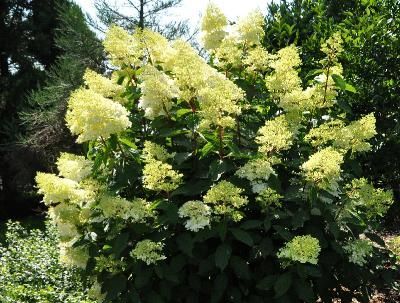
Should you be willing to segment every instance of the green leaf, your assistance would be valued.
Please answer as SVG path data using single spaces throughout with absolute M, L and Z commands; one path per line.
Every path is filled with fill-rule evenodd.
M 129 237 L 129 233 L 125 232 L 120 234 L 115 238 L 115 239 L 112 244 L 112 250 L 115 256 L 118 258 L 122 252 L 127 246 Z
M 294 284 L 294 287 L 296 292 L 298 296 L 302 301 L 309 302 L 314 302 L 316 301 L 314 293 L 312 288 L 309 284 L 302 280 L 296 280 Z
M 132 149 L 137 149 L 137 148 L 136 144 L 127 138 L 124 138 L 118 137 L 118 141 L 129 147 L 134 148 Z
M 181 153 L 176 153 L 174 157 L 174 161 L 179 165 L 186 161 L 192 154 L 193 153 L 185 152 L 179 152 Z
M 293 237 L 293 236 L 288 230 L 283 227 L 279 225 L 273 225 L 273 228 L 276 230 L 280 237 L 287 241 L 290 241 Z
M 250 272 L 248 264 L 241 258 L 237 256 L 232 256 L 230 263 L 230 265 L 233 269 L 236 275 L 239 279 L 250 280 L 251 275 Z
M 376 234 L 368 232 L 365 233 L 366 237 L 367 237 L 372 241 L 383 247 L 386 247 L 386 244 L 383 239 Z
M 209 170 L 209 174 L 210 178 L 214 181 L 218 181 L 224 173 L 225 173 L 231 170 L 232 169 L 232 165 L 226 161 L 218 160 L 215 161 L 211 163 Z
M 348 91 L 354 93 L 358 92 L 357 91 L 354 86 L 353 86 L 345 81 L 341 76 L 334 74 L 333 73 L 332 77 L 337 87 L 338 87 L 342 90 Z
M 200 156 L 201 154 L 200 159 L 201 159 L 208 155 L 210 152 L 214 150 L 214 146 L 211 142 L 207 142 L 209 143 L 206 143 L 200 151 Z
M 193 240 L 190 234 L 188 233 L 182 233 L 177 237 L 176 241 L 179 249 L 185 253 L 189 256 L 192 256 L 193 246 L 194 248 Z
M 320 269 L 316 266 L 309 265 L 305 264 L 306 265 L 303 265 L 304 270 L 306 274 L 313 277 L 317 277 L 317 278 L 322 276 Z
M 346 86 L 346 82 L 345 81 L 340 75 L 334 74 L 331 76 L 335 83 L 337 87 L 341 89 L 342 90 L 344 90 Z
M 218 275 L 214 281 L 214 287 L 211 296 L 211 303 L 215 303 L 220 302 L 220 301 L 222 298 L 228 285 L 228 279 L 225 273 L 222 273 Z
M 274 275 L 270 275 L 268 276 L 267 276 L 262 279 L 257 283 L 256 288 L 263 290 L 270 290 L 273 286 L 276 280 L 276 276 Z
M 234 237 L 239 241 L 251 247 L 254 243 L 252 238 L 250 234 L 249 233 L 238 228 L 232 228 L 231 231 Z
M 190 109 L 184 108 L 180 108 L 182 109 L 178 109 L 176 112 L 176 117 L 179 118 L 180 118 L 185 115 L 192 112 L 192 110 Z
M 116 299 L 119 295 L 121 293 L 126 290 L 127 284 L 127 279 L 124 275 L 120 274 L 117 274 L 108 279 L 104 281 L 102 289 L 103 290 L 107 293 L 106 300 L 111 300 L 109 301 Z
M 346 83 L 345 90 L 353 93 L 357 93 L 357 92 L 356 88 L 352 85 L 348 83 Z
M 256 229 L 260 228 L 263 223 L 263 221 L 259 220 L 248 220 L 246 221 L 240 225 L 240 228 L 247 230 L 250 229 Z
M 225 243 L 222 243 L 217 249 L 215 253 L 215 263 L 217 267 L 223 271 L 226 267 L 228 264 L 232 251 L 231 246 Z
M 282 274 L 279 276 L 274 284 L 275 298 L 277 298 L 283 295 L 290 289 L 292 282 L 292 276 L 290 272 L 285 272 L 287 273 Z

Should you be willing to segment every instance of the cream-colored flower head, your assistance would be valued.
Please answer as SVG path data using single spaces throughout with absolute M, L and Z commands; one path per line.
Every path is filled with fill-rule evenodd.
M 171 165 L 154 159 L 152 159 L 144 166 L 143 171 L 143 186 L 148 189 L 155 191 L 161 192 L 162 191 L 167 192 L 171 192 L 178 188 L 182 182 L 183 174 L 173 170 Z
M 264 27 L 265 23 L 264 18 L 260 10 L 255 10 L 250 12 L 247 16 L 239 20 L 238 25 L 238 31 L 241 41 L 247 44 L 253 45 L 254 44 L 260 44 L 264 36 Z
M 293 139 L 294 135 L 284 114 L 277 117 L 272 120 L 266 121 L 265 125 L 259 129 L 256 139 L 257 144 L 259 144 L 259 152 L 264 153 L 278 152 L 280 151 L 289 149 L 293 143 Z
M 83 77 L 85 85 L 87 85 L 90 89 L 106 98 L 113 98 L 118 96 L 123 91 L 123 87 L 112 80 L 107 78 L 102 75 L 95 72 L 87 68 Z
M 151 65 L 147 65 L 142 68 L 142 72 L 139 77 L 141 81 L 140 86 L 142 95 L 138 106 L 145 111 L 145 117 L 146 117 L 152 120 L 159 116 L 168 115 L 173 105 L 173 98 L 179 97 L 179 90 L 176 86 L 174 80 L 169 77 L 164 73 Z
M 140 260 L 144 262 L 148 265 L 157 263 L 159 261 L 166 259 L 166 257 L 162 254 L 162 250 L 164 245 L 160 242 L 155 242 L 147 239 L 141 241 L 136 244 L 135 248 L 131 251 L 130 255 L 134 258 Z
M 79 182 L 85 178 L 90 175 L 93 166 L 93 162 L 85 158 L 86 157 L 67 153 L 61 153 L 60 157 L 58 158 L 56 163 L 59 173 L 59 175 L 72 180 Z
M 286 266 L 293 262 L 317 264 L 319 255 L 321 248 L 317 239 L 309 235 L 299 236 L 294 237 L 291 241 L 287 242 L 284 247 L 280 249 L 277 255 L 279 259 L 283 260 L 283 264 L 286 268 Z
M 205 49 L 212 50 L 218 48 L 222 41 L 226 35 L 225 27 L 227 26 L 228 22 L 226 17 L 218 7 L 211 3 L 209 3 L 203 16 L 201 25 L 201 29 L 203 33 L 202 38 L 203 44 Z
M 240 196 L 244 189 L 239 188 L 235 186 L 231 183 L 225 180 L 222 180 L 211 188 L 206 194 L 203 198 L 204 202 L 210 205 L 214 213 L 218 215 L 227 215 L 232 217 L 235 221 L 239 221 L 242 217 L 240 214 L 239 209 L 248 203 L 247 197 Z
M 107 99 L 91 90 L 80 88 L 72 93 L 68 103 L 68 109 L 66 115 L 66 119 L 67 125 L 73 134 L 78 135 L 77 142 L 80 143 L 92 140 L 96 140 L 100 137 L 107 138 L 112 134 L 115 134 L 123 131 L 132 125 L 129 119 L 129 112 L 122 105 L 111 100 Z
M 188 218 L 185 223 L 186 229 L 196 232 L 201 229 L 205 227 L 210 225 L 211 208 L 202 201 L 188 201 L 180 207 L 178 213 L 180 218 Z
M 312 183 L 316 186 L 323 189 L 332 189 L 337 187 L 337 182 L 339 181 L 341 172 L 341 165 L 343 162 L 343 155 L 332 147 L 328 147 L 313 154 L 301 167 L 306 180 Z
M 103 44 L 105 49 L 109 55 L 112 64 L 117 66 L 128 65 L 132 64 L 137 65 L 141 64 L 140 53 L 141 48 L 140 43 L 138 43 L 137 39 L 122 28 L 113 24 L 108 30 L 104 39 Z
M 152 214 L 149 203 L 142 199 L 134 199 L 133 201 L 129 201 L 125 199 L 120 197 L 116 197 L 108 195 L 104 195 L 100 200 L 97 208 L 101 210 L 105 218 L 119 218 L 133 222 L 143 222 L 147 218 L 152 217 Z
M 50 205 L 54 203 L 57 203 L 75 199 L 78 194 L 78 182 L 68 179 L 59 177 L 53 174 L 38 172 L 35 178 L 38 188 L 38 193 L 44 195 L 43 201 L 46 205 Z

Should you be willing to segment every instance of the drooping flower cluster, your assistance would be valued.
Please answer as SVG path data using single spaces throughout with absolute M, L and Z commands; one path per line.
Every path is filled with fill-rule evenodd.
M 259 159 L 255 159 L 248 162 L 243 166 L 237 170 L 235 174 L 241 178 L 244 178 L 250 181 L 252 186 L 253 192 L 258 193 L 267 187 L 266 181 L 268 180 L 271 174 L 274 174 L 274 171 L 271 165 L 271 162 L 265 159 L 261 158 Z
M 235 221 L 240 221 L 243 217 L 239 209 L 248 203 L 247 197 L 240 196 L 243 190 L 235 186 L 231 183 L 227 181 L 223 180 L 218 183 L 211 188 L 206 194 L 203 198 L 205 203 L 209 204 L 212 208 L 213 213 L 220 215 L 226 215 L 231 217 Z
M 144 262 L 148 265 L 156 263 L 158 261 L 166 259 L 166 258 L 162 253 L 163 247 L 164 245 L 160 242 L 155 242 L 147 239 L 141 241 L 136 244 L 135 248 L 131 251 L 130 255 L 134 258 L 140 260 Z
M 351 199 L 353 207 L 364 210 L 363 211 L 369 219 L 379 216 L 381 217 L 385 215 L 390 206 L 393 202 L 393 195 L 391 191 L 385 191 L 382 189 L 375 189 L 372 184 L 368 182 L 368 180 L 364 178 L 358 179 L 352 179 L 351 185 L 347 186 L 347 196 Z
M 284 247 L 280 249 L 277 255 L 279 259 L 283 261 L 282 265 L 286 266 L 293 262 L 317 264 L 319 255 L 321 248 L 317 239 L 309 235 L 299 236 L 294 237 L 291 241 L 287 242 Z
M 201 201 L 188 201 L 180 207 L 179 212 L 178 210 L 179 217 L 184 218 L 188 218 L 185 223 L 185 227 L 189 230 L 196 232 L 201 229 L 205 227 L 210 225 L 210 220 L 211 210 L 209 206 L 205 204 Z
M 373 251 L 373 247 L 371 242 L 367 240 L 363 239 L 357 239 L 350 242 L 349 242 L 343 247 L 345 251 L 348 255 L 349 261 L 360 266 L 361 266 L 365 265 L 368 261 L 368 257 L 370 257 Z
M 138 105 L 141 108 L 145 111 L 145 117 L 146 117 L 152 120 L 156 117 L 163 115 L 168 115 L 173 105 L 172 99 L 177 97 L 179 94 L 179 90 L 175 85 L 173 79 L 172 79 L 151 65 L 147 65 L 143 67 L 140 77 L 141 82 L 140 86 L 142 95 Z
M 266 83 L 267 87 L 277 99 L 279 106 L 283 108 L 286 112 L 297 112 L 312 111 L 319 109 L 329 108 L 335 104 L 337 93 L 336 84 L 332 75 L 341 76 L 342 72 L 342 67 L 338 62 L 337 57 L 342 49 L 340 36 L 337 34 L 328 40 L 326 46 L 323 50 L 328 57 L 320 62 L 323 66 L 323 70 L 321 74 L 315 77 L 314 82 L 315 83 L 303 90 L 296 68 L 301 63 L 297 49 L 293 46 L 286 47 L 278 52 L 275 58 L 270 65 L 274 70 L 272 74 L 266 77 Z M 334 56 L 332 50 L 336 51 Z
M 57 162 L 59 172 L 64 178 L 52 174 L 38 172 L 35 179 L 38 187 L 38 192 L 43 195 L 43 200 L 49 207 L 50 218 L 56 227 L 60 238 L 60 260 L 67 265 L 80 267 L 84 268 L 89 257 L 87 248 L 83 246 L 75 247 L 75 243 L 81 235 L 81 226 L 86 223 L 92 214 L 92 207 L 99 190 L 95 184 L 95 182 L 91 182 L 86 179 L 91 172 L 93 163 L 83 157 L 65 153 L 62 153 Z
M 375 125 L 376 121 L 373 114 L 369 114 L 356 121 L 352 122 L 348 126 L 344 126 L 344 123 L 340 120 L 332 120 L 325 123 L 316 128 L 311 129 L 305 138 L 308 141 L 314 146 L 321 146 L 329 143 L 334 147 L 345 152 L 349 150 L 356 152 L 368 151 L 372 146 L 367 141 L 376 135 Z
M 152 217 L 152 213 L 150 208 L 150 204 L 144 200 L 139 198 L 132 201 L 129 201 L 123 198 L 119 197 L 114 197 L 107 195 L 103 195 L 101 198 L 97 207 L 101 210 L 105 218 L 120 218 L 124 220 L 128 220 L 135 223 L 138 222 L 143 222 L 147 218 Z
M 68 179 L 59 177 L 53 174 L 44 173 L 38 172 L 35 179 L 39 189 L 37 193 L 44 195 L 43 200 L 46 205 L 49 205 L 60 202 L 64 202 L 70 200 L 75 200 L 78 195 L 78 182 Z
M 80 88 L 72 93 L 68 103 L 68 108 L 66 116 L 67 125 L 73 134 L 78 135 L 77 142 L 80 143 L 100 138 L 98 137 L 108 138 L 111 134 L 115 134 L 123 131 L 132 125 L 129 119 L 129 112 L 120 104 L 109 99 L 105 98 L 101 95 L 89 89 Z
M 148 189 L 155 191 L 161 192 L 165 192 L 169 193 L 178 188 L 182 181 L 183 174 L 181 174 L 174 170 L 170 164 L 163 162 L 172 157 L 167 152 L 163 147 L 158 145 L 154 143 L 147 143 L 146 141 L 145 146 L 143 153 L 143 157 L 146 163 L 143 169 L 143 186 Z
M 87 68 L 83 77 L 85 85 L 91 88 L 90 89 L 106 98 L 117 98 L 119 94 L 121 94 L 123 90 L 123 87 L 112 80 L 105 77 Z
M 341 165 L 343 162 L 343 155 L 331 147 L 326 148 L 321 150 L 310 156 L 310 157 L 306 162 L 302 164 L 301 168 L 307 181 L 308 181 L 314 184 L 318 187 L 324 189 L 336 189 L 338 185 L 337 184 L 340 178 L 341 170 Z
M 62 153 L 56 162 L 59 173 L 59 175 L 77 182 L 79 182 L 85 178 L 91 173 L 93 162 L 89 160 L 82 156 L 75 155 L 67 153 Z

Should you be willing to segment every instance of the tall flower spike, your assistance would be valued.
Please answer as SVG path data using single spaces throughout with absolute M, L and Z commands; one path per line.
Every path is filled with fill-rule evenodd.
M 135 38 L 122 28 L 116 25 L 112 25 L 106 34 L 103 44 L 105 49 L 109 55 L 111 60 L 111 63 L 117 66 L 127 65 L 131 64 L 136 65 L 141 65 L 140 50 L 140 44 Z
M 66 116 L 67 125 L 73 134 L 78 135 L 77 142 L 80 143 L 91 140 L 95 140 L 100 137 L 107 138 L 112 134 L 118 133 L 126 129 L 131 126 L 131 122 L 129 120 L 129 112 L 120 104 L 107 99 L 91 90 L 80 88 L 72 93 L 68 103 L 68 108 Z
M 292 45 L 277 51 L 276 59 L 271 61 L 270 66 L 275 71 L 270 75 L 266 77 L 266 85 L 270 92 L 279 97 L 289 92 L 296 90 L 301 90 L 301 81 L 295 68 L 301 64 L 300 56 L 299 56 L 297 48 L 293 45 Z
M 246 17 L 239 20 L 238 25 L 238 32 L 241 40 L 245 43 L 252 45 L 256 44 L 260 44 L 264 36 L 264 23 L 265 25 L 264 17 L 258 9 L 250 13 Z
M 235 123 L 234 117 L 241 113 L 241 108 L 238 104 L 239 100 L 243 99 L 244 95 L 243 91 L 234 83 L 221 74 L 215 71 L 214 70 L 209 76 L 205 87 L 200 90 L 198 94 L 200 109 L 200 114 L 203 119 L 201 127 L 218 126 L 225 127 L 234 127 Z
M 220 9 L 210 2 L 206 9 L 206 11 L 202 19 L 201 28 L 203 32 L 203 36 L 202 38 L 205 49 L 212 50 L 218 48 L 227 33 L 224 30 L 227 25 L 227 19 Z

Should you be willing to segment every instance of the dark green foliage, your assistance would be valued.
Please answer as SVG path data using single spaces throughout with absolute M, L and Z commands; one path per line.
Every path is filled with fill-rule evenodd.
M 46 224 L 45 229 L 40 229 L 22 226 L 19 222 L 8 222 L 6 225 L 5 240 L 0 242 L 0 301 L 3 303 L 44 303 L 48 302 L 55 303 L 88 303 L 93 302 L 88 299 L 84 285 L 81 280 L 80 274 L 75 270 L 68 269 L 61 266 L 58 262 L 59 253 L 57 244 L 58 240 L 53 227 Z

